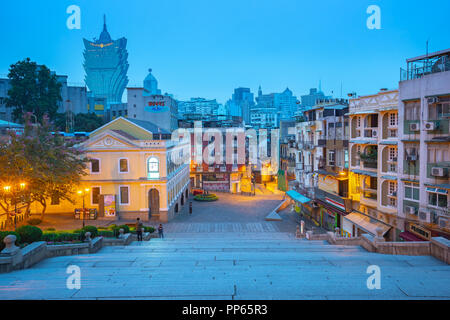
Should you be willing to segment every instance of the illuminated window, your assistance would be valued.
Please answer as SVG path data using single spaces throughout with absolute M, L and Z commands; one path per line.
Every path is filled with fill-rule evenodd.
M 153 157 L 152 157 L 148 159 L 148 178 L 151 179 L 158 179 L 160 178 L 159 169 L 159 161 L 157 158 Z

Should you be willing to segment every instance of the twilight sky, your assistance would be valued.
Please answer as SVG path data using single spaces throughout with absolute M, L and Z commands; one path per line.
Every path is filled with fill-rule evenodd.
M 279 92 L 288 87 L 298 96 L 307 93 L 310 87 L 317 87 L 321 79 L 324 93 L 341 97 L 341 83 L 343 95 L 353 90 L 361 95 L 376 93 L 382 87 L 398 88 L 400 67 L 405 67 L 405 59 L 425 54 L 427 39 L 430 52 L 442 50 L 450 47 L 448 16 L 450 0 L 429 0 L 425 2 L 416 0 L 320 0 L 316 1 L 286 0 L 126 0 L 17 0 L 2 1 L 0 15 L 0 39 L 2 46 L 0 53 L 0 77 L 6 76 L 10 64 L 27 57 L 61 74 L 68 75 L 70 83 L 82 84 L 84 80 L 82 38 L 91 39 L 100 35 L 103 23 L 103 13 L 107 16 L 108 29 L 113 39 L 124 37 L 128 38 L 129 65 L 129 86 L 140 85 L 151 67 L 162 91 L 172 93 L 178 100 L 193 97 L 215 98 L 223 103 L 230 98 L 234 88 L 241 86 L 248 87 L 255 93 L 260 84 L 264 93 Z M 81 7 L 81 30 L 68 30 L 66 8 L 73 4 Z M 381 30 L 369 30 L 366 26 L 368 6 L 374 4 L 381 8 Z

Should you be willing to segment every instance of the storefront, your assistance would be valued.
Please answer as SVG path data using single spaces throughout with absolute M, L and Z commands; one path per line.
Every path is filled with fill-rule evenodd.
M 357 237 L 363 234 L 369 234 L 373 236 L 377 236 L 376 228 L 380 228 L 382 231 L 382 236 L 385 236 L 386 234 L 392 227 L 377 220 L 358 212 L 354 211 L 343 218 L 342 224 L 343 228 L 343 234 L 352 237 Z
M 225 173 L 216 173 L 212 174 L 203 174 L 202 185 L 203 189 L 208 191 L 229 192 L 230 190 L 230 186 L 229 175 Z

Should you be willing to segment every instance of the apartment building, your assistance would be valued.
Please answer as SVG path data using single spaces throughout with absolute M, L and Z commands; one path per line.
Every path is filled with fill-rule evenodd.
M 350 159 L 350 197 L 353 203 L 353 212 L 343 219 L 342 230 L 344 235 L 352 237 L 367 233 L 375 236 L 377 227 L 381 228 L 386 239 L 396 240 L 403 229 L 403 219 L 397 215 L 397 203 L 398 147 L 398 90 L 392 90 L 382 89 L 378 94 L 355 98 L 350 100 L 349 110 L 350 126 L 350 141 L 349 145 Z
M 348 110 L 348 101 L 340 99 L 325 99 L 318 101 L 317 105 L 311 109 L 304 112 L 305 121 L 297 123 L 296 130 L 297 155 L 295 172 L 298 185 L 297 189 L 303 195 L 313 200 L 310 204 L 303 204 L 305 214 L 309 213 L 312 220 L 323 227 L 331 231 L 341 227 L 341 216 L 346 214 L 351 207 L 348 201 L 348 165 L 349 160 L 348 147 L 349 125 L 347 114 Z
M 450 234 L 449 192 L 450 188 L 450 138 L 449 131 L 450 109 L 450 49 L 437 52 L 407 60 L 407 70 L 402 70 L 399 86 L 399 117 L 401 121 L 399 127 L 399 164 L 398 213 L 405 221 L 405 230 L 404 237 L 413 240 L 428 240 L 433 236 L 443 236 L 449 238 Z

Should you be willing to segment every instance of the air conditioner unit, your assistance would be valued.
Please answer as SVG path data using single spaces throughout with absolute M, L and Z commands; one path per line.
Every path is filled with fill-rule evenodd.
M 424 126 L 424 130 L 429 131 L 433 131 L 437 129 L 437 124 L 434 122 L 425 122 Z
M 431 175 L 435 177 L 445 177 L 447 174 L 447 168 L 437 167 L 432 167 L 431 171 Z
M 419 131 L 420 129 L 420 124 L 418 123 L 410 123 L 409 126 L 409 130 L 412 131 Z
M 417 155 L 410 155 L 406 157 L 406 160 L 409 161 L 417 161 L 418 157 Z
M 427 99 L 428 104 L 434 104 L 438 102 L 439 102 L 439 101 L 438 97 L 431 97 Z
M 418 216 L 420 221 L 425 222 L 430 222 L 431 220 L 431 214 L 428 212 L 421 211 Z
M 405 209 L 406 213 L 411 214 L 416 214 L 416 208 L 411 206 L 406 206 Z
M 440 216 L 442 217 L 439 217 L 439 227 L 442 228 L 450 228 L 450 220 L 448 218 L 444 217 Z

